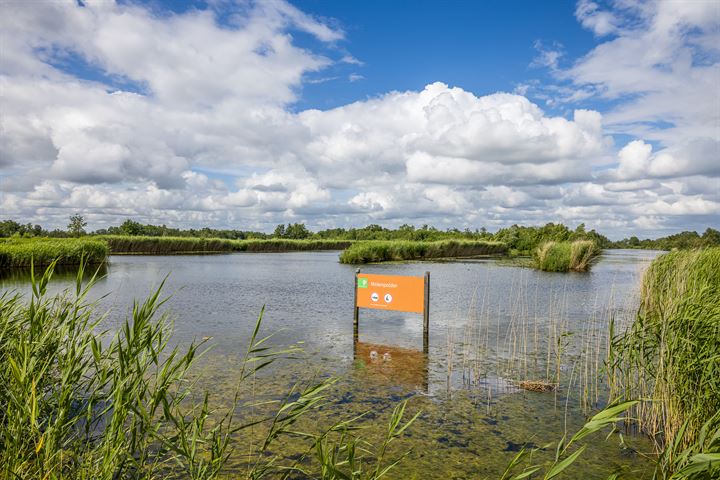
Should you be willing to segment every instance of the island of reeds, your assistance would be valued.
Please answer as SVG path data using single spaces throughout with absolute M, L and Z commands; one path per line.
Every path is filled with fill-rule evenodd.
M 8 238 L 0 238 L 0 268 L 10 268 L 15 267 L 28 268 L 32 265 L 39 266 L 46 266 L 56 261 L 62 265 L 79 265 L 83 257 L 87 263 L 95 264 L 103 262 L 109 253 L 109 248 L 105 241 L 93 237 L 73 238 L 47 238 L 43 237 L 33 238 L 12 237 Z
M 485 255 L 499 255 L 507 253 L 507 246 L 502 242 L 459 240 L 444 240 L 429 242 L 405 241 L 367 241 L 355 242 L 340 254 L 340 263 L 359 264 L 378 262 L 469 257 Z
M 592 262 L 600 253 L 600 249 L 594 241 L 590 240 L 577 240 L 572 242 L 568 241 L 558 242 L 552 241 L 546 242 L 541 245 L 535 250 L 533 258 L 534 264 L 540 270 L 552 272 L 566 272 L 570 271 L 581 272 L 589 270 Z

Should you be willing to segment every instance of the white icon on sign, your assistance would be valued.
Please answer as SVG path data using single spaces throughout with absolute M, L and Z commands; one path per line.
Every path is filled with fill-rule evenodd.
M 373 302 L 377 302 L 379 298 L 379 297 L 378 293 L 372 293 L 371 296 L 371 298 Z
M 387 293 L 384 297 L 384 301 L 387 303 L 391 303 L 392 302 L 392 298 L 391 294 Z

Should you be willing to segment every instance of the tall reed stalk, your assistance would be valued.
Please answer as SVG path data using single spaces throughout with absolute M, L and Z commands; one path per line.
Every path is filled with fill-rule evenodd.
M 600 250 L 595 242 L 588 240 L 579 240 L 571 242 L 567 241 L 563 242 L 558 242 L 552 241 L 544 243 L 535 250 L 534 257 L 535 266 L 541 270 L 555 272 L 563 272 L 572 271 L 583 272 L 589 270 L 592 262 L 600 253 Z
M 635 322 L 626 330 L 615 336 L 608 365 L 614 394 L 632 398 L 649 399 L 635 406 L 634 416 L 639 427 L 654 438 L 659 451 L 664 451 L 662 473 L 667 474 L 687 467 L 687 460 L 680 453 L 714 438 L 720 452 L 720 342 L 720 248 L 709 248 L 704 250 L 676 252 L 669 253 L 654 260 L 644 275 L 641 292 L 641 302 Z M 720 454 L 716 454 L 716 468 L 720 469 Z
M 116 332 L 102 331 L 104 316 L 96 313 L 97 304 L 89 300 L 89 293 L 98 276 L 94 276 L 84 285 L 84 264 L 80 265 L 74 290 L 51 296 L 46 292 L 55 266 L 54 262 L 39 279 L 31 275 L 32 294 L 28 300 L 9 291 L 0 296 L 0 395 L 0 479 L 136 479 L 169 478 L 213 479 L 224 473 L 226 464 L 238 445 L 251 445 L 247 478 L 302 476 L 329 478 L 376 479 L 388 472 L 402 457 L 386 459 L 387 445 L 401 436 L 415 418 L 403 423 L 405 403 L 396 406 L 383 444 L 376 448 L 357 437 L 357 418 L 342 420 L 318 432 L 301 432 L 297 427 L 298 420 L 324 408 L 333 379 L 294 388 L 285 398 L 270 402 L 277 411 L 242 423 L 234 415 L 243 408 L 239 400 L 250 388 L 248 381 L 279 358 L 295 355 L 297 348 L 269 348 L 269 336 L 259 337 L 262 313 L 253 331 L 241 369 L 237 373 L 234 398 L 230 407 L 222 412 L 210 405 L 208 392 L 198 391 L 190 369 L 206 349 L 202 342 L 170 348 L 171 326 L 167 314 L 159 313 L 164 301 L 160 297 L 162 285 L 143 302 L 134 304 L 131 315 Z M 279 438 L 300 438 L 308 449 L 299 459 L 286 458 L 277 446 Z M 257 446 L 243 437 L 250 427 L 264 430 L 264 439 Z

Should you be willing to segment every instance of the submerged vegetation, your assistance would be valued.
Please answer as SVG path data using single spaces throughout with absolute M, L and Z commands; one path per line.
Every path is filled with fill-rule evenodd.
M 507 249 L 505 245 L 499 242 L 477 241 L 466 241 L 446 240 L 433 242 L 393 241 L 373 241 L 357 242 L 353 244 L 340 255 L 340 262 L 350 264 L 361 264 L 375 262 L 447 258 L 469 257 L 481 255 L 504 254 Z
M 613 393 L 628 398 L 649 399 L 637 405 L 633 416 L 641 430 L 652 436 L 659 450 L 663 451 L 663 472 L 706 472 L 710 476 L 696 478 L 717 478 L 720 473 L 720 247 L 699 250 L 673 252 L 655 259 L 644 275 L 641 291 L 641 302 L 636 321 L 613 340 L 609 363 Z
M 399 403 L 392 413 L 384 438 L 377 447 L 358 437 L 357 418 L 344 419 L 315 432 L 303 432 L 298 422 L 303 416 L 312 415 L 327 403 L 328 391 L 334 379 L 293 387 L 286 397 L 260 402 L 252 397 L 262 386 L 262 378 L 254 374 L 274 361 L 297 353 L 297 348 L 268 348 L 268 337 L 260 338 L 258 320 L 236 379 L 234 399 L 228 409 L 219 410 L 210 404 L 208 392 L 198 392 L 190 370 L 206 346 L 194 343 L 184 349 L 169 347 L 171 331 L 167 315 L 160 315 L 160 288 L 143 302 L 134 304 L 131 318 L 125 320 L 115 332 L 102 332 L 103 318 L 88 298 L 96 276 L 83 287 L 83 265 L 79 270 L 74 291 L 52 296 L 46 292 L 54 267 L 53 263 L 40 279 L 32 278 L 32 295 L 29 301 L 7 292 L 0 297 L 0 363 L 7 368 L 0 369 L 0 478 L 97 479 L 129 479 L 174 478 L 211 479 L 227 473 L 226 464 L 234 449 L 242 446 L 244 462 L 243 476 L 253 479 L 287 477 L 374 479 L 382 477 L 404 457 L 389 458 L 388 446 L 402 436 L 415 417 L 403 423 L 406 402 Z M 250 405 L 267 407 L 268 413 L 238 421 L 237 412 L 250 391 Z M 285 457 L 279 443 L 290 436 L 305 443 L 304 453 Z M 251 431 L 262 430 L 260 443 L 244 438 Z
M 57 263 L 61 265 L 79 265 L 83 257 L 87 263 L 99 263 L 104 262 L 108 254 L 108 247 L 105 242 L 94 238 L 66 239 L 34 238 L 30 239 L 14 237 L 0 240 L 0 268 L 29 267 L 33 264 L 40 266 L 47 266 L 57 259 Z
M 536 249 L 534 256 L 534 263 L 535 267 L 544 271 L 557 272 L 565 272 L 572 271 L 581 272 L 589 270 L 592 261 L 600 254 L 600 250 L 593 241 L 585 240 L 578 240 L 571 242 L 546 242 Z

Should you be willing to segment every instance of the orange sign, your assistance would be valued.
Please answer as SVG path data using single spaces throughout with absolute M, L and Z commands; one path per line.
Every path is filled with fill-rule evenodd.
M 423 277 L 396 276 L 368 274 L 357 274 L 357 307 L 392 310 L 419 313 L 424 313 L 425 285 Z

